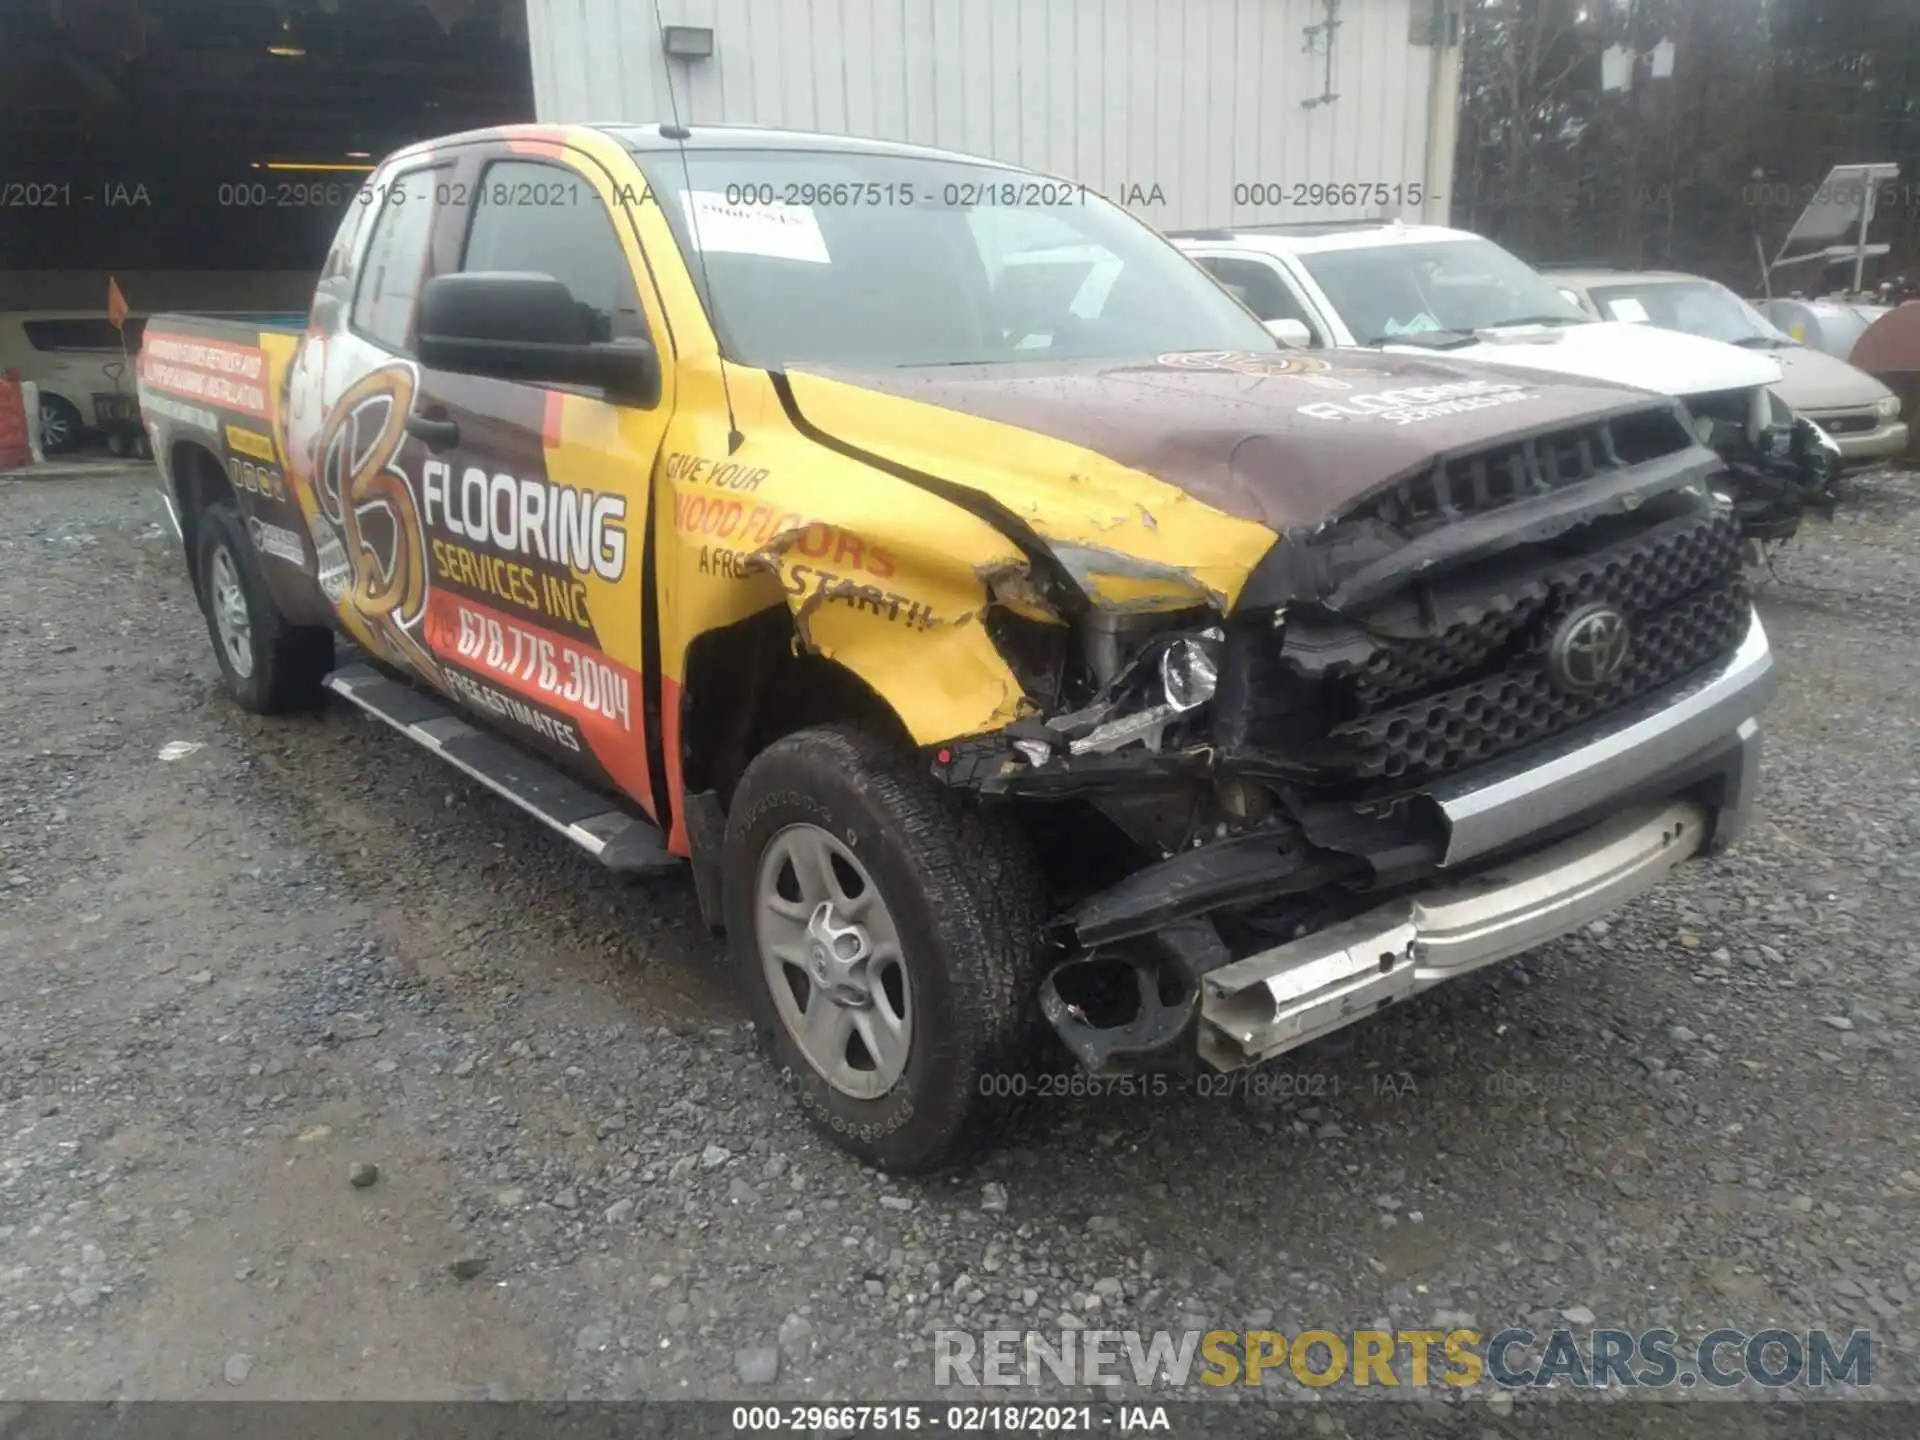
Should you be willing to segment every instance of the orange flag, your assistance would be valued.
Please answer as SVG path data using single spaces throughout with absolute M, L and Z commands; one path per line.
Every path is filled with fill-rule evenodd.
M 107 306 L 107 314 L 111 324 L 117 329 L 123 329 L 128 313 L 127 302 L 115 278 L 110 275 Z

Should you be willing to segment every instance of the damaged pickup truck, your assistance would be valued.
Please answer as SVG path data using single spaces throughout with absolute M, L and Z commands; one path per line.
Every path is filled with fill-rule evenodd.
M 764 1042 L 800 1107 L 838 1143 L 882 1168 L 921 1172 L 989 1142 L 1060 1046 L 1096 1075 L 1234 1072 L 1592 919 L 1735 835 L 1750 804 L 1773 658 L 1747 597 L 1722 467 L 1671 400 L 1605 383 L 1481 368 L 1435 356 L 1291 351 L 1163 238 L 1078 186 L 979 160 L 882 143 L 754 129 L 515 127 L 436 140 L 386 159 L 339 230 L 304 329 L 190 316 L 155 317 L 139 361 L 143 410 L 227 688 L 250 710 L 286 711 L 333 691 L 626 873 L 690 866 L 703 915 L 726 937 Z

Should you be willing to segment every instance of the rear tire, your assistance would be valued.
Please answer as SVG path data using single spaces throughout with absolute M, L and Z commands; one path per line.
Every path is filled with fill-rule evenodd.
M 951 1165 L 998 1140 L 1018 1109 L 1046 1032 L 1037 1000 L 1042 904 L 1038 870 L 1021 833 L 1004 818 L 969 808 L 936 785 L 902 745 L 866 729 L 838 724 L 803 730 L 771 744 L 748 766 L 732 800 L 722 861 L 728 942 L 763 1045 L 811 1122 L 832 1142 L 881 1170 L 916 1175 Z M 805 933 L 860 955 L 865 977 L 842 975 L 809 939 L 786 945 L 792 926 L 822 913 L 799 879 L 808 853 L 835 857 L 821 927 Z M 807 1047 L 833 1054 L 833 1034 L 807 1025 L 815 1004 L 845 1035 L 835 1059 L 816 1064 Z M 808 972 L 809 953 L 828 980 L 817 988 Z
M 316 707 L 323 695 L 323 682 L 335 663 L 332 631 L 287 624 L 276 608 L 237 504 L 223 500 L 207 507 L 199 516 L 197 528 L 197 569 L 202 607 L 226 687 L 242 708 L 256 714 L 275 714 Z

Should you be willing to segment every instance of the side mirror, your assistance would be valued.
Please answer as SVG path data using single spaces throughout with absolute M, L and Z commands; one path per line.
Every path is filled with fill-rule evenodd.
M 1314 343 L 1312 332 L 1304 322 L 1291 318 L 1281 318 L 1264 322 L 1266 330 L 1287 345 L 1297 348 L 1311 348 Z
M 430 368 L 528 383 L 578 384 L 603 388 L 610 398 L 646 406 L 656 403 L 661 390 L 658 352 L 645 339 L 595 340 L 589 310 L 576 300 L 566 285 L 549 275 L 517 272 L 471 272 L 438 276 L 427 283 L 421 295 L 416 340 L 417 357 Z

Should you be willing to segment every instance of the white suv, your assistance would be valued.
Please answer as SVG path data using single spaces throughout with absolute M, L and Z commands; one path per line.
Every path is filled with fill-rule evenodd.
M 1518 368 L 1611 381 L 1667 394 L 1684 402 L 1702 441 L 1720 453 L 1743 486 L 1742 513 L 1750 536 L 1791 534 L 1802 502 L 1821 492 L 1837 469 L 1839 454 L 1829 439 L 1770 394 L 1783 372 L 1769 355 L 1690 335 L 1597 319 L 1585 313 L 1547 278 L 1486 238 L 1445 227 L 1354 221 L 1256 230 L 1182 232 L 1170 237 L 1284 339 L 1300 345 L 1436 352 Z

